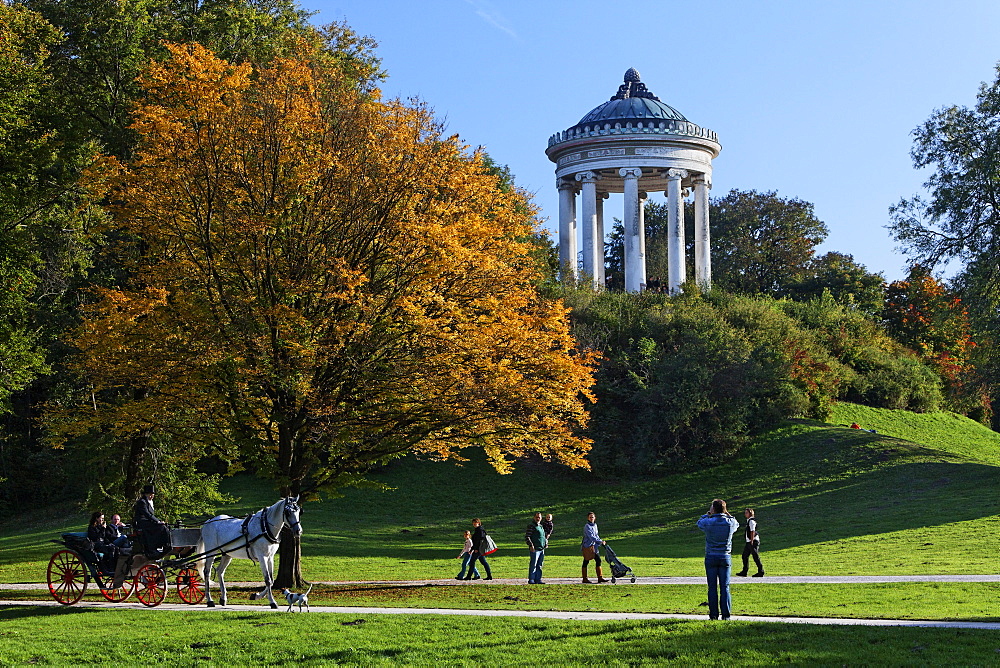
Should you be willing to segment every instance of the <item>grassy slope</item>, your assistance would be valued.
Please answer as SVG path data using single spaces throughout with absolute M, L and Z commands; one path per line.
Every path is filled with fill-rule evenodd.
M 509 476 L 499 476 L 479 460 L 460 465 L 405 459 L 377 475 L 394 491 L 348 490 L 344 497 L 307 505 L 304 517 L 304 569 L 307 579 L 385 579 L 454 577 L 461 532 L 472 516 L 480 516 L 503 549 L 492 559 L 496 576 L 521 577 L 526 564 L 521 538 L 528 514 L 536 508 L 556 514 L 556 534 L 545 563 L 548 577 L 567 577 L 579 574 L 579 534 L 585 512 L 595 510 L 604 536 L 638 575 L 699 575 L 703 541 L 693 522 L 714 495 L 726 498 L 734 510 L 749 505 L 759 509 L 765 566 L 773 574 L 995 573 L 995 561 L 983 538 L 1000 531 L 999 501 L 986 492 L 1000 484 L 1000 436 L 973 422 L 946 414 L 918 415 L 840 405 L 831 425 L 805 421 L 790 423 L 760 439 L 737 460 L 715 468 L 652 480 L 612 482 L 530 465 Z M 75 528 L 84 521 L 82 513 L 72 518 L 6 525 L 0 539 L 0 582 L 39 581 L 52 546 L 46 542 L 63 528 Z M 234 514 L 272 502 L 273 494 L 257 480 L 243 476 L 227 483 L 242 499 L 240 508 L 227 509 Z M 230 578 L 253 577 L 249 565 L 239 561 Z M 854 421 L 880 432 L 876 434 L 837 426 Z

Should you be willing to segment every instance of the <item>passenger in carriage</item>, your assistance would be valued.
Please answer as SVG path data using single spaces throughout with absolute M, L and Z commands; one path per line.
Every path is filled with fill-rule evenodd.
M 147 556 L 159 559 L 169 547 L 169 532 L 164 522 L 155 516 L 153 502 L 155 494 L 155 488 L 150 484 L 146 484 L 143 489 L 140 497 L 135 503 L 133 509 L 133 527 L 141 531 L 148 551 Z
M 115 513 L 112 517 L 112 521 L 107 525 L 108 529 L 108 534 L 111 541 L 116 547 L 121 547 L 129 543 L 128 536 L 128 526 L 122 523 L 119 514 Z
M 93 550 L 101 565 L 102 570 L 113 570 L 118 551 L 114 539 L 114 531 L 106 524 L 104 514 L 100 512 L 94 512 L 90 519 L 87 530 L 87 536 L 93 545 Z
M 87 530 L 87 537 L 92 542 L 95 552 L 103 552 L 103 547 L 110 543 L 108 539 L 108 528 L 105 521 L 105 515 L 100 512 L 94 512 L 91 516 Z

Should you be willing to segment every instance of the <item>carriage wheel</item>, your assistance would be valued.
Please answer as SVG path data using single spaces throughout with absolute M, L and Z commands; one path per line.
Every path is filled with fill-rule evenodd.
M 142 604 L 151 607 L 157 606 L 164 600 L 166 593 L 166 578 L 163 570 L 156 564 L 147 564 L 140 569 L 135 578 L 135 586 L 136 596 Z
M 636 582 L 636 578 L 637 577 L 633 576 L 631 578 L 631 583 L 635 583 Z
M 188 604 L 198 604 L 205 598 L 205 589 L 203 581 L 196 569 L 192 568 L 184 568 L 178 574 L 176 580 L 177 592 L 182 601 Z
M 615 576 L 612 576 L 611 581 L 612 584 L 615 584 L 617 579 Z
M 58 551 L 52 555 L 47 568 L 47 580 L 50 593 L 56 601 L 64 605 L 73 605 L 81 599 L 87 587 L 88 579 L 86 568 L 80 555 L 74 551 L 66 549 Z
M 101 593 L 108 602 L 118 603 L 123 602 L 130 597 L 134 589 L 134 581 L 130 578 L 125 578 L 121 587 L 115 588 L 110 587 L 113 580 L 113 577 L 107 581 L 107 587 L 101 589 Z

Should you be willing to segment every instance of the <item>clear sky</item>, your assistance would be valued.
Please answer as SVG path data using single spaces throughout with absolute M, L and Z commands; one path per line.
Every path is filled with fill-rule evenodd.
M 1000 3 L 995 0 L 836 0 L 792 0 L 689 2 L 657 0 L 641 3 L 547 0 L 300 0 L 305 7 L 318 12 L 315 23 L 345 20 L 358 32 L 376 38 L 388 78 L 383 87 L 385 96 L 420 97 L 470 146 L 482 145 L 499 162 L 510 166 L 518 184 L 532 192 L 551 230 L 558 218 L 553 165 L 544 154 L 549 136 L 572 125 L 615 93 L 627 68 L 635 66 L 650 91 L 692 121 L 717 132 L 724 150 L 714 162 L 713 197 L 735 189 L 769 191 L 814 202 L 817 215 L 831 231 L 821 250 L 841 250 L 892 281 L 904 275 L 906 262 L 886 230 L 889 206 L 920 191 L 926 176 L 912 168 L 910 133 L 936 109 L 952 105 L 973 105 L 980 82 L 993 81 L 1000 56 Z M 606 216 L 623 217 L 614 198 L 606 204 Z

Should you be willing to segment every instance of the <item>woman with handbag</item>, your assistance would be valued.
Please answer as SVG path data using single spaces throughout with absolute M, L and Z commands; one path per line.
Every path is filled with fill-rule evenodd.
M 471 580 L 475 569 L 475 562 L 478 560 L 484 567 L 486 574 L 485 580 L 492 580 L 491 570 L 490 566 L 485 557 L 486 553 L 490 552 L 488 545 L 491 543 L 479 517 L 472 520 L 473 532 L 471 537 L 473 549 L 471 553 L 470 565 L 471 567 L 464 580 Z

